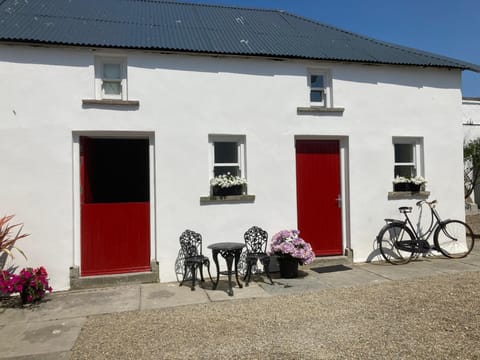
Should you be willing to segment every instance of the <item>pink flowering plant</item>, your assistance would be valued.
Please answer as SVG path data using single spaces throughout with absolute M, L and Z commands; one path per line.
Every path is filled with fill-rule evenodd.
M 0 271 L 0 292 L 8 295 L 19 292 L 23 303 L 32 303 L 40 300 L 44 297 L 46 292 L 51 292 L 52 288 L 48 282 L 48 275 L 46 270 L 42 265 L 38 268 L 34 269 L 30 267 L 22 269 L 18 275 L 15 274 L 7 270 Z
M 299 237 L 299 230 L 283 230 L 273 235 L 270 246 L 269 255 L 285 256 L 289 256 L 298 260 L 301 265 L 309 264 L 314 260 L 315 256 L 310 244 L 303 239 Z

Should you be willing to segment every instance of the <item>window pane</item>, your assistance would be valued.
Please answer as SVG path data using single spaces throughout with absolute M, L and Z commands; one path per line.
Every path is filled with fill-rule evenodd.
M 109 79 L 121 79 L 121 71 L 120 64 L 104 64 L 103 67 L 103 77 Z
M 322 75 L 311 75 L 310 78 L 310 86 L 313 88 L 324 88 L 324 76 Z
M 214 157 L 215 157 L 214 161 L 216 164 L 221 163 L 238 163 L 238 144 L 235 142 L 214 142 Z
M 214 176 L 217 176 L 229 173 L 234 176 L 241 176 L 240 172 L 240 168 L 237 166 L 215 166 L 214 169 Z
M 310 101 L 313 102 L 323 102 L 324 94 L 323 90 L 311 90 L 310 95 Z
M 412 165 L 398 165 L 394 167 L 394 176 L 409 177 L 415 177 L 416 175 L 416 170 L 414 166 Z
M 395 144 L 395 162 L 398 163 L 413 163 L 414 161 L 414 148 L 413 144 Z
M 103 81 L 103 89 L 105 94 L 108 95 L 121 95 L 122 88 L 120 82 L 112 81 Z

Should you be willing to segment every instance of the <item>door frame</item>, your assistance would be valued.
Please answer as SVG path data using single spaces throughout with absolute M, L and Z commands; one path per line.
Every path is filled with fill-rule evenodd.
M 157 248 L 155 218 L 156 220 L 155 208 L 156 210 L 155 185 L 155 137 L 153 132 L 134 132 L 130 131 L 126 132 L 116 131 L 72 131 L 72 137 L 73 175 L 72 179 L 73 209 L 73 229 L 74 233 L 72 266 L 80 268 L 81 264 L 81 197 L 80 152 L 80 137 L 85 136 L 95 138 L 130 139 L 148 139 L 149 143 L 149 171 L 150 221 L 150 262 L 157 261 Z
M 296 153 L 296 140 L 335 140 L 339 141 L 340 163 L 340 191 L 342 200 L 341 215 L 341 223 L 342 251 L 345 256 L 347 249 L 351 249 L 350 224 L 350 206 L 349 183 L 349 140 L 348 136 L 335 136 L 295 135 L 293 141 L 294 157 Z M 295 207 L 298 208 L 297 200 L 299 199 L 295 195 Z M 297 187 L 297 182 L 295 179 L 295 194 Z

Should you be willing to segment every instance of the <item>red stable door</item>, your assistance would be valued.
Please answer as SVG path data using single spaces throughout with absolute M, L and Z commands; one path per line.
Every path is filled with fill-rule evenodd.
M 310 243 L 317 256 L 339 255 L 343 253 L 341 225 L 341 208 L 340 153 L 339 140 L 296 140 L 297 208 L 297 219 L 301 237 Z
M 121 139 L 80 137 L 81 193 L 81 276 L 88 276 L 150 271 L 150 247 L 149 160 L 148 139 Z

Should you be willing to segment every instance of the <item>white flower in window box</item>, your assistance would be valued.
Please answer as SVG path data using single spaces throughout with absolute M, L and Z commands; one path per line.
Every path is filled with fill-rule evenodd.
M 215 177 L 210 180 L 210 184 L 212 187 L 212 195 L 217 196 L 239 195 L 243 194 L 245 189 L 245 185 L 247 185 L 247 179 L 227 173 Z
M 409 177 L 405 177 L 397 176 L 393 181 L 394 187 L 394 191 L 403 191 L 418 192 L 424 189 L 427 182 L 422 176 Z

